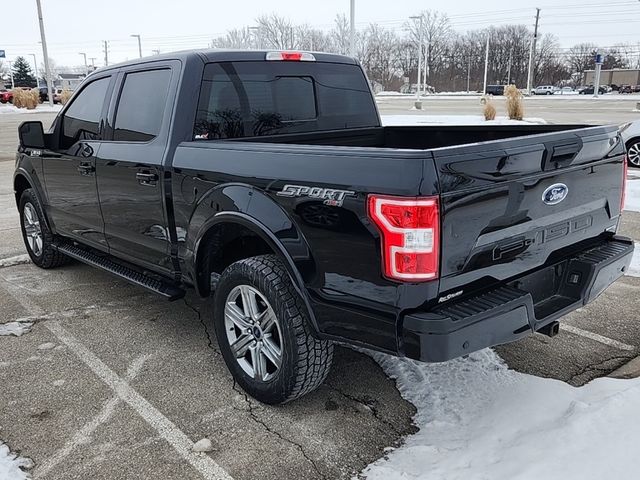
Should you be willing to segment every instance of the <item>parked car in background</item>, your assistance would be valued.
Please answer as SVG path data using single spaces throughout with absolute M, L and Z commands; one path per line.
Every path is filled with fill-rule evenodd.
M 627 154 L 627 158 L 629 166 L 637 168 L 640 168 L 640 121 L 636 121 L 621 125 L 620 130 L 621 136 L 626 148 Z
M 619 94 L 629 94 L 634 93 L 634 88 L 630 85 L 621 85 L 618 90 Z
M 538 86 L 531 91 L 535 95 L 552 95 L 558 91 L 559 90 L 557 87 L 553 86 Z
M 594 94 L 595 88 L 593 85 L 591 85 L 579 91 L 579 94 L 587 95 L 592 94 L 590 95 Z M 603 86 L 598 87 L 598 94 L 603 94 L 607 93 L 607 89 Z
M 504 93 L 505 85 L 487 85 L 486 92 L 484 93 L 491 95 L 504 95 Z
M 0 103 L 4 104 L 9 103 L 13 103 L 13 94 L 12 90 L 7 90 L 0 92 Z M 15 87 L 24 90 L 31 90 L 31 88 L 29 87 Z
M 45 85 L 44 87 L 39 87 L 38 89 L 39 91 L 40 103 L 48 102 L 49 99 L 48 94 L 48 89 Z

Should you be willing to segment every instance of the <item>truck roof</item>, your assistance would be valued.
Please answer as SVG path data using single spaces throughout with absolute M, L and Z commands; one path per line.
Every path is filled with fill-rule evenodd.
M 204 63 L 219 62 L 250 61 L 265 61 L 266 53 L 277 51 L 300 51 L 295 49 L 289 50 L 272 49 L 268 50 L 232 50 L 210 49 L 192 49 L 155 55 L 111 65 L 98 69 L 98 71 L 102 72 L 127 66 L 136 65 L 153 62 L 161 60 L 181 60 L 185 61 L 200 58 Z M 354 58 L 342 55 L 318 52 L 308 52 L 313 54 L 317 61 L 322 62 L 349 64 L 355 65 L 359 63 Z

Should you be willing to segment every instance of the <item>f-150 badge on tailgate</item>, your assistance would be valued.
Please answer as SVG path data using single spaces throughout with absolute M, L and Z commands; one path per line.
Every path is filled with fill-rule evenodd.
M 333 206 L 342 206 L 345 198 L 348 196 L 355 196 L 355 192 L 351 191 L 317 187 L 313 186 L 285 185 L 281 191 L 277 192 L 277 196 L 288 197 L 298 197 L 307 196 L 314 199 L 323 200 L 324 205 Z

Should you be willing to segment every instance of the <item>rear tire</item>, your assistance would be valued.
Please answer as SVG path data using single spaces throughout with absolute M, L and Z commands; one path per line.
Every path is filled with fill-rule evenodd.
M 214 328 L 224 360 L 234 378 L 244 391 L 256 399 L 267 404 L 280 404 L 292 401 L 314 390 L 323 383 L 329 372 L 333 356 L 333 342 L 315 338 L 310 328 L 310 321 L 304 303 L 296 291 L 285 267 L 276 255 L 264 255 L 241 260 L 229 266 L 221 276 L 214 296 Z
M 45 269 L 55 268 L 66 263 L 69 258 L 54 248 L 54 237 L 47 224 L 43 210 L 38 198 L 32 189 L 26 189 L 22 194 L 20 198 L 19 207 L 21 229 L 26 249 L 33 263 L 39 267 Z
M 640 168 L 640 139 L 634 139 L 627 143 L 627 154 L 628 166 L 636 168 Z

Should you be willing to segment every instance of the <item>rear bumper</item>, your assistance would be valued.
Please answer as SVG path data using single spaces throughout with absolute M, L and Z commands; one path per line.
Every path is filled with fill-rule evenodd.
M 450 302 L 429 312 L 417 312 L 406 315 L 402 323 L 402 349 L 406 356 L 426 362 L 443 362 L 488 347 L 511 342 L 527 336 L 566 314 L 594 300 L 629 268 L 633 254 L 634 244 L 632 240 L 621 237 L 613 237 L 605 242 L 520 277 L 489 291 L 455 302 Z

